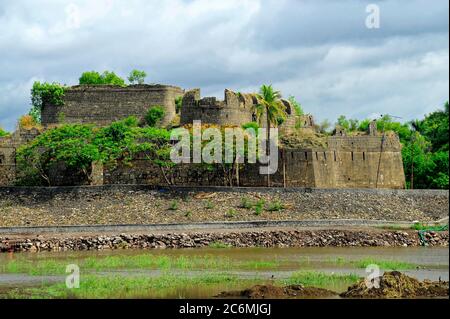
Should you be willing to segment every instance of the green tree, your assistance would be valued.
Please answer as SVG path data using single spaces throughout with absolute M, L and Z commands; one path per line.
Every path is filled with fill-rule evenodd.
M 49 172 L 57 163 L 64 163 L 67 168 L 81 171 L 89 180 L 89 170 L 93 161 L 99 159 L 99 153 L 97 148 L 91 143 L 94 137 L 91 125 L 64 125 L 60 127 L 47 130 L 28 144 L 21 146 L 17 151 L 16 158 L 19 175 L 19 179 L 26 183 L 34 182 L 40 184 L 44 183 L 51 186 L 51 181 L 49 177 Z
M 79 79 L 79 84 L 82 85 L 112 85 L 125 86 L 125 81 L 114 73 L 115 72 L 105 71 L 101 74 L 95 71 L 87 71 L 89 72 L 84 72 Z
M 271 125 L 276 127 L 280 123 L 280 119 L 286 119 L 285 106 L 281 100 L 281 93 L 273 89 L 272 85 L 262 85 L 260 89 L 259 94 L 257 94 L 258 105 L 260 110 L 262 109 L 265 111 L 267 128 L 266 154 L 269 155 L 270 151 L 270 137 L 271 139 L 270 130 Z M 270 186 L 270 176 L 268 173 L 268 186 Z
M 148 110 L 146 115 L 145 116 L 146 123 L 151 127 L 153 127 L 157 125 L 163 118 L 165 114 L 165 111 L 163 107 L 161 106 L 153 106 Z
M 145 71 L 137 70 L 135 69 L 131 71 L 128 77 L 129 82 L 132 84 L 143 84 L 147 75 Z

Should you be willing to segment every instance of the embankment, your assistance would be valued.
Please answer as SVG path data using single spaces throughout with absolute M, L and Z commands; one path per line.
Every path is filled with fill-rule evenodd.
M 314 230 L 265 230 L 259 231 L 249 230 L 213 232 L 198 232 L 151 234 L 128 234 L 88 235 L 84 236 L 74 235 L 65 235 L 46 237 L 41 235 L 35 236 L 28 236 L 0 237 L 0 251 L 54 251 L 79 250 L 128 249 L 138 248 L 143 249 L 149 249 L 219 247 L 343 247 L 361 246 L 365 247 L 376 246 L 416 246 L 421 245 L 417 231 L 393 231 L 376 229 L 354 230 L 332 229 L 318 229 Z M 449 238 L 448 230 L 441 232 L 429 232 L 424 235 L 428 246 L 448 246 Z
M 305 220 L 350 219 L 430 222 L 449 216 L 449 190 L 403 190 L 355 189 L 260 188 L 190 187 L 157 188 L 139 185 L 108 185 L 95 187 L 0 187 L 0 227 L 17 226 L 101 225 L 136 224 L 193 223 L 212 221 L 224 221 L 289 220 L 298 221 Z

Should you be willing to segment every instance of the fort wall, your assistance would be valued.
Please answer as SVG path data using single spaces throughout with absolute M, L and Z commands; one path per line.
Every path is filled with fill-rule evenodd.
M 270 176 L 270 186 L 277 187 L 351 188 L 383 188 L 402 189 L 405 185 L 401 154 L 398 150 L 401 147 L 397 137 L 386 137 L 384 141 L 385 147 L 381 152 L 381 137 L 362 136 L 351 138 L 347 141 L 334 137 L 329 137 L 329 143 L 335 147 L 328 149 L 280 149 L 278 171 Z M 179 165 L 164 176 L 160 168 L 150 163 L 143 155 L 126 164 L 121 163 L 113 169 L 104 167 L 104 184 L 136 184 L 161 185 L 168 184 L 168 181 L 174 185 L 197 186 L 267 186 L 267 176 L 259 173 L 260 164 L 239 164 L 239 175 L 235 171 L 227 172 L 218 164 L 214 169 L 196 164 L 187 164 Z M 374 147 L 365 149 L 361 148 L 365 143 Z
M 183 95 L 184 91 L 180 88 L 175 86 L 161 85 L 132 85 L 124 87 L 109 85 L 90 86 L 86 85 L 69 87 L 65 90 L 64 101 L 63 105 L 57 106 L 47 103 L 44 104 L 42 110 L 42 125 L 48 125 L 62 123 L 87 123 L 101 125 L 107 125 L 114 121 L 123 119 L 129 116 L 136 116 L 141 121 L 150 107 L 159 105 L 165 108 L 165 116 L 162 122 L 163 126 L 169 124 L 174 118 L 176 113 L 175 104 L 175 99 Z

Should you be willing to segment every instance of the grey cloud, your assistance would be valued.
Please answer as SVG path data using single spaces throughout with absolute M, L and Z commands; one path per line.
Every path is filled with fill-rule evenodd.
M 340 114 L 362 118 L 374 113 L 395 112 L 406 119 L 418 117 L 433 110 L 448 100 L 448 2 L 416 0 L 406 2 L 398 0 L 374 1 L 349 0 L 345 1 L 279 0 L 217 1 L 195 0 L 152 1 L 134 0 L 125 2 L 109 0 L 87 1 L 66 1 L 44 0 L 34 2 L 8 0 L 0 3 L 0 125 L 10 130 L 14 128 L 17 118 L 29 110 L 29 91 L 35 79 L 75 84 L 79 75 L 86 70 L 112 70 L 124 77 L 133 67 L 147 70 L 149 82 L 173 84 L 186 88 L 201 87 L 203 95 L 213 95 L 223 98 L 223 88 L 229 88 L 241 91 L 254 91 L 263 83 L 272 83 L 287 96 L 292 94 L 300 100 L 306 109 L 320 119 L 328 118 L 333 121 Z M 379 4 L 381 11 L 381 29 L 371 30 L 364 27 L 366 5 L 373 2 Z M 72 2 L 75 6 L 76 16 L 73 25 L 68 24 L 68 7 Z

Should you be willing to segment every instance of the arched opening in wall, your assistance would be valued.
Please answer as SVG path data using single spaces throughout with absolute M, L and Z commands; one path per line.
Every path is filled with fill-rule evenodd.
M 324 160 L 327 160 L 326 152 L 323 152 Z
M 334 161 L 337 161 L 336 152 L 335 150 L 334 153 Z
M 366 157 L 365 159 L 365 152 L 362 153 L 363 157 L 363 161 L 365 161 Z
M 304 152 L 305 158 L 306 161 L 308 159 L 307 152 Z
M 351 160 L 354 161 L 354 152 L 351 152 Z
M 294 154 L 295 153 L 291 152 L 291 158 L 294 159 Z
M 315 152 L 316 160 L 320 159 L 318 157 L 318 152 Z

